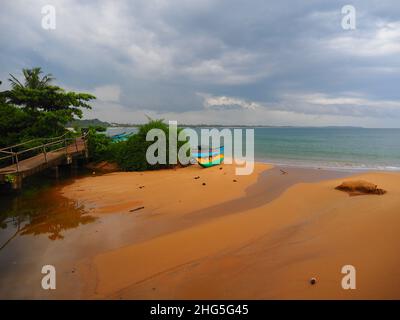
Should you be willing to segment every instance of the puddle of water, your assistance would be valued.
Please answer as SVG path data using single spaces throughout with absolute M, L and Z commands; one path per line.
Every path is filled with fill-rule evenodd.
M 82 205 L 75 202 L 60 195 L 59 191 L 61 187 L 71 182 L 76 178 L 83 176 L 88 173 L 84 170 L 73 170 L 66 168 L 61 171 L 60 179 L 51 178 L 51 170 L 25 180 L 22 191 L 15 193 L 6 192 L 0 195 L 0 251 L 10 244 L 16 238 L 22 236 L 31 236 L 46 235 L 48 239 L 53 241 L 57 240 L 64 239 L 66 230 L 90 223 L 96 220 L 96 218 L 86 213 Z

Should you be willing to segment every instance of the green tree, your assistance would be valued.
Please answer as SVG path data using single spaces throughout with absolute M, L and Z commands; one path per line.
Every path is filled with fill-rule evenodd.
M 31 69 L 24 69 L 22 70 L 25 80 L 23 85 L 16 77 L 11 74 L 10 75 L 11 78 L 9 80 L 13 89 L 18 88 L 23 88 L 38 89 L 48 87 L 53 80 L 54 80 L 54 77 L 50 74 L 48 74 L 40 78 L 40 75 L 44 72 L 42 72 L 41 68 L 35 68 Z
M 17 143 L 27 139 L 39 137 L 48 137 L 60 135 L 65 132 L 65 124 L 77 118 L 81 118 L 83 113 L 82 109 L 91 109 L 89 102 L 96 97 L 87 93 L 67 92 L 60 87 L 53 84 L 54 78 L 51 74 L 43 75 L 41 68 L 34 68 L 32 69 L 22 69 L 23 80 L 19 80 L 16 76 L 10 74 L 10 79 L 11 89 L 6 91 L 0 92 L 0 116 L 8 115 L 6 120 L 0 121 L 0 146 L 11 143 Z M 5 140 L 3 136 L 9 136 Z
M 166 147 L 166 153 L 165 158 L 169 159 L 169 126 L 162 121 L 164 120 L 155 120 L 149 119 L 149 122 L 140 126 L 138 132 L 129 138 L 116 154 L 117 156 L 116 162 L 117 162 L 121 169 L 128 171 L 135 171 L 154 170 L 174 167 L 174 165 L 168 164 L 149 164 L 146 158 L 146 152 L 149 146 L 155 142 L 146 140 L 147 133 L 153 128 L 160 129 L 165 133 L 167 146 Z M 178 141 L 177 145 L 178 149 L 187 142 L 188 141 Z M 178 134 L 184 129 L 178 128 Z
M 112 139 L 106 135 L 98 132 L 95 127 L 89 127 L 88 134 L 88 148 L 89 154 L 91 158 L 94 162 L 105 161 L 115 161 L 117 154 L 112 152 Z
M 28 127 L 33 124 L 30 117 L 22 110 L 12 105 L 7 104 L 0 101 L 0 148 L 12 145 L 20 141 L 21 134 Z
M 52 75 L 48 74 L 41 77 L 42 72 L 40 68 L 36 68 L 32 69 L 23 69 L 24 83 L 18 80 L 15 76 L 10 74 L 10 82 L 13 89 L 6 93 L 6 102 L 25 108 L 31 111 L 58 111 L 63 110 L 65 115 L 70 115 L 70 121 L 72 121 L 74 116 L 82 117 L 82 108 L 92 109 L 88 102 L 96 97 L 95 96 L 85 93 L 66 92 L 65 90 L 57 86 L 51 84 L 54 79 Z

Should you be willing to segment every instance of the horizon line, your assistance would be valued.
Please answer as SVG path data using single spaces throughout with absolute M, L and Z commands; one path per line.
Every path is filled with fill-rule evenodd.
M 276 128 L 344 128 L 367 129 L 400 129 L 400 127 L 366 127 L 362 126 L 342 125 L 329 125 L 321 126 L 299 125 L 277 125 L 255 124 L 208 124 L 204 123 L 198 124 L 183 123 L 177 125 L 181 126 L 194 127 L 243 127 Z M 141 123 L 121 123 L 112 121 L 112 122 L 107 121 L 96 118 L 90 119 L 75 119 L 72 121 L 97 121 L 107 123 L 111 127 L 136 127 L 145 124 L 145 122 Z

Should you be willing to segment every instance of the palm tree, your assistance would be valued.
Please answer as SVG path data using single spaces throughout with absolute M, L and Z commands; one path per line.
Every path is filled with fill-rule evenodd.
M 53 74 L 47 74 L 42 77 L 40 77 L 43 72 L 40 67 L 30 69 L 24 69 L 22 70 L 25 80 L 23 85 L 14 75 L 10 74 L 10 78 L 9 80 L 13 89 L 21 88 L 38 89 L 44 88 L 49 86 L 54 79 Z

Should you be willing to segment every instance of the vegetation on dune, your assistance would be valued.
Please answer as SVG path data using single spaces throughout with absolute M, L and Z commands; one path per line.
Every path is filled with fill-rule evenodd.
M 121 150 L 118 156 L 118 163 L 123 170 L 132 171 L 139 171 L 160 169 L 170 167 L 167 165 L 158 164 L 154 165 L 150 165 L 146 159 L 146 153 L 147 149 L 150 145 L 154 143 L 153 141 L 146 141 L 146 136 L 149 131 L 153 129 L 159 129 L 163 131 L 166 135 L 167 139 L 167 150 L 168 148 L 168 126 L 161 120 L 151 120 L 146 124 L 140 126 L 138 133 L 129 138 L 126 142 L 126 147 Z
M 90 127 L 88 133 L 88 148 L 89 154 L 93 162 L 106 161 L 116 161 L 115 148 L 113 145 L 112 139 L 104 134 L 100 133 L 95 127 Z M 114 145 L 119 145 L 119 143 L 115 143 Z
M 164 169 L 173 167 L 175 165 L 167 164 L 149 164 L 146 158 L 146 152 L 149 146 L 155 142 L 153 141 L 146 141 L 146 137 L 148 132 L 153 129 L 160 129 L 165 133 L 166 143 L 165 158 L 168 159 L 169 155 L 169 126 L 161 120 L 152 120 L 150 119 L 148 123 L 139 126 L 139 131 L 130 137 L 127 141 L 113 142 L 112 139 L 102 134 L 97 133 L 93 128 L 89 128 L 89 138 L 88 142 L 89 148 L 89 153 L 94 161 L 104 161 L 104 160 L 117 163 L 122 170 L 129 171 L 138 171 Z M 178 141 L 178 149 L 187 141 Z M 183 129 L 178 128 L 178 135 Z

